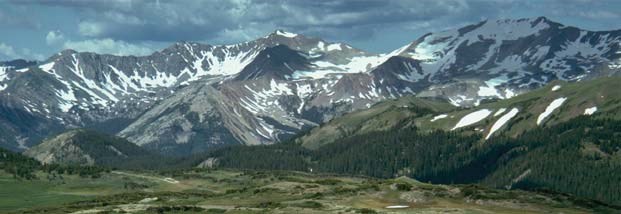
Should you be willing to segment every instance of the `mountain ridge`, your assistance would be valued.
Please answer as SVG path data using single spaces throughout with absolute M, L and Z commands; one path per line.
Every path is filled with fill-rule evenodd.
M 5 109 L 18 108 L 33 118 L 31 126 L 40 127 L 33 130 L 0 117 L 4 132 L 13 137 L 0 142 L 5 147 L 18 150 L 35 145 L 47 135 L 60 131 L 52 128 L 102 127 L 105 123 L 113 133 L 154 148 L 188 147 L 190 151 L 199 151 L 220 143 L 268 144 L 283 140 L 301 131 L 357 109 L 365 109 L 380 101 L 410 95 L 448 99 L 455 106 L 476 106 L 488 99 L 505 99 L 540 87 L 552 80 L 578 81 L 603 76 L 618 75 L 621 66 L 620 31 L 593 32 L 562 26 L 543 18 L 487 21 L 457 29 L 427 34 L 388 54 L 371 54 L 342 43 L 330 43 L 320 39 L 278 30 L 262 38 L 237 44 L 216 46 L 187 42 L 179 42 L 151 55 L 142 57 L 125 57 L 78 52 L 67 50 L 21 72 L 10 72 L 10 76 L 0 83 L 7 85 L 0 93 Z M 193 100 L 202 100 L 204 108 L 192 105 Z M 267 48 L 279 59 L 268 59 Z M 525 38 L 540 42 L 525 43 Z M 145 134 L 139 130 L 154 130 Z M 209 134 L 208 141 L 200 138 Z M 211 134 L 205 130 L 219 130 Z

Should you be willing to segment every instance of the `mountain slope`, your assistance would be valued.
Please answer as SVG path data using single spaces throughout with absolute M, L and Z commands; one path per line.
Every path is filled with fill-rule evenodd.
M 600 119 L 586 116 L 581 116 L 568 121 L 546 127 L 535 127 L 515 138 L 505 137 L 495 137 L 485 142 L 480 142 L 485 136 L 480 134 L 464 135 L 463 133 L 438 130 L 433 132 L 422 132 L 414 127 L 403 129 L 392 129 L 359 134 L 339 139 L 337 143 L 328 144 L 310 151 L 296 143 L 283 143 L 274 145 L 249 147 L 239 146 L 215 150 L 205 157 L 206 162 L 213 167 L 271 170 L 291 170 L 310 171 L 314 173 L 332 173 L 361 175 L 384 178 L 407 176 L 425 182 L 446 184 L 467 183 L 476 183 L 497 188 L 520 189 L 561 192 L 618 205 L 621 198 L 621 188 L 613 183 L 621 181 L 621 142 L 618 138 L 621 120 Z
M 311 130 L 306 134 L 297 139 L 300 142 L 307 148 L 315 149 L 338 140 L 345 137 L 360 134 L 376 131 L 388 130 L 410 125 L 411 118 L 421 117 L 427 115 L 440 114 L 438 113 L 449 111 L 456 108 L 446 102 L 441 100 L 424 99 L 408 96 L 395 100 L 390 100 L 381 102 L 373 106 L 368 109 L 356 111 L 336 118 Z
M 588 31 L 554 22 L 544 17 L 527 19 L 488 20 L 458 29 L 428 34 L 399 50 L 399 56 L 420 60 L 421 75 L 428 75 L 428 80 L 447 87 L 430 88 L 427 92 L 433 95 L 440 94 L 458 105 L 470 105 L 478 103 L 482 97 L 508 98 L 520 93 L 539 87 L 553 80 L 575 81 L 617 74 L 621 55 L 621 31 Z M 477 82 L 475 90 L 464 91 L 458 89 L 454 82 L 464 82 Z
M 158 102 L 172 95 L 177 90 L 203 78 L 226 77 L 237 74 L 253 61 L 262 50 L 279 45 L 284 45 L 296 51 L 302 51 L 315 57 L 330 65 L 345 65 L 353 58 L 371 55 L 344 44 L 325 42 L 319 39 L 306 37 L 281 31 L 277 31 L 267 36 L 253 41 L 233 45 L 215 46 L 183 42 L 177 43 L 163 50 L 144 57 L 102 55 L 91 53 L 80 53 L 70 50 L 63 51 L 53 56 L 36 66 L 21 69 L 17 72 L 10 72 L 10 77 L 0 92 L 3 107 L 15 111 L 25 112 L 40 129 L 26 131 L 20 126 L 8 121 L 4 129 L 11 138 L 2 139 L 2 143 L 12 149 L 24 149 L 37 143 L 48 134 L 59 132 L 53 127 L 71 128 L 76 127 L 108 127 L 105 131 L 115 133 L 123 129 L 145 111 Z M 335 68 L 334 71 L 344 71 L 344 68 Z M 2 117 L 13 117 L 9 114 Z
M 12 73 L 0 95 L 0 103 L 3 110 L 0 120 L 1 131 L 9 137 L 0 140 L 2 146 L 16 150 L 22 150 L 36 144 L 46 136 L 70 128 L 86 127 L 125 137 L 143 146 L 184 154 L 203 151 L 217 145 L 236 143 L 255 145 L 278 142 L 307 129 L 349 112 L 367 108 L 380 101 L 410 95 L 448 99 L 455 106 L 478 106 L 486 99 L 506 99 L 538 88 L 553 80 L 576 81 L 619 74 L 621 31 L 588 31 L 562 25 L 541 17 L 528 19 L 506 20 L 490 20 L 458 29 L 428 34 L 401 48 L 386 54 L 371 54 L 342 43 L 333 43 L 279 30 L 257 40 L 231 45 L 214 46 L 195 43 L 181 42 L 148 56 L 140 57 L 103 55 L 65 50 L 36 65 Z M 192 104 L 193 100 L 202 102 L 205 108 Z M 15 115 L 27 119 L 23 123 L 15 119 Z
M 199 152 L 219 144 L 241 143 L 253 145 L 270 143 L 287 138 L 302 130 L 306 129 L 333 117 L 382 99 L 377 97 L 369 101 L 367 97 L 356 97 L 360 102 L 353 102 L 352 94 L 357 94 L 359 90 L 351 89 L 353 82 L 343 82 L 345 74 L 327 74 L 323 77 L 315 79 L 301 75 L 299 69 L 308 69 L 312 72 L 318 72 L 325 68 L 320 64 L 326 60 L 282 45 L 262 50 L 254 61 L 232 78 L 222 77 L 205 78 L 183 88 L 165 100 L 159 102 L 131 124 L 119 134 L 139 144 L 162 151 L 166 151 L 184 154 Z M 333 100 L 337 97 L 346 97 L 347 100 Z
M 621 189 L 612 184 L 621 180 L 621 142 L 618 137 L 621 124 L 621 96 L 615 90 L 621 77 L 605 78 L 569 83 L 554 82 L 543 88 L 508 99 L 485 103 L 473 108 L 452 108 L 447 103 L 427 101 L 411 97 L 403 97 L 398 100 L 379 103 L 369 109 L 348 114 L 311 130 L 306 134 L 290 141 L 275 145 L 254 147 L 239 146 L 219 149 L 210 153 L 205 158 L 212 166 L 230 168 L 292 170 L 351 174 L 386 178 L 406 176 L 427 182 L 448 184 L 457 183 L 477 183 L 498 188 L 556 191 L 617 204 L 621 198 Z
M 367 72 L 355 73 L 347 72 L 323 74 L 325 70 L 343 66 L 333 66 L 309 52 L 300 51 L 296 52 L 283 46 L 262 51 L 261 56 L 233 78 L 211 84 L 218 91 L 206 96 L 219 96 L 218 100 L 228 100 L 233 103 L 209 105 L 226 105 L 228 113 L 221 112 L 216 115 L 233 115 L 229 121 L 235 120 L 236 114 L 241 124 L 224 125 L 237 142 L 248 144 L 269 143 L 285 139 L 302 130 L 325 122 L 346 112 L 367 108 L 378 101 L 414 94 L 420 97 L 440 97 L 450 100 L 453 105 L 469 105 L 480 104 L 483 99 L 508 98 L 537 88 L 554 79 L 574 81 L 615 74 L 614 64 L 619 57 L 619 31 L 599 32 L 590 32 L 558 24 L 543 18 L 487 21 L 457 30 L 426 35 L 413 43 L 391 53 L 377 57 L 380 63 L 367 63 Z M 573 74 L 581 74 L 580 78 L 567 76 L 571 74 L 560 68 L 540 66 L 545 60 L 585 65 L 592 70 L 572 69 Z M 541 49 L 542 45 L 551 47 L 536 60 L 532 57 L 509 62 L 509 58 L 522 55 L 525 50 Z M 444 38 L 441 49 L 428 49 L 433 44 L 440 45 L 440 38 Z M 487 54 L 489 58 L 480 58 L 468 53 Z M 136 126 L 145 126 L 162 127 L 158 124 L 144 123 Z M 425 50 L 435 58 L 421 56 Z M 138 135 L 125 135 L 133 139 L 141 139 Z M 530 39 L 543 42 L 526 43 Z M 167 126 L 182 126 L 178 123 Z M 187 130 L 191 126 L 184 122 Z M 268 58 L 279 55 L 283 57 Z M 592 53 L 587 57 L 583 54 Z
M 621 110 L 621 97 L 616 91 L 616 86 L 621 79 L 617 77 L 605 77 L 592 80 L 573 83 L 566 83 L 559 81 L 552 82 L 548 86 L 508 99 L 485 103 L 473 108 L 461 109 L 444 108 L 444 111 L 436 112 L 410 117 L 407 109 L 396 109 L 394 113 L 384 113 L 383 103 L 366 110 L 344 116 L 342 120 L 360 115 L 365 116 L 357 119 L 368 124 L 379 123 L 390 115 L 401 115 L 391 121 L 404 121 L 400 127 L 388 126 L 388 128 L 402 128 L 413 127 L 425 131 L 431 131 L 439 129 L 448 131 L 455 130 L 470 134 L 479 133 L 485 136 L 485 140 L 497 135 L 507 135 L 515 137 L 524 132 L 539 126 L 549 126 L 564 122 L 576 117 L 583 115 L 591 116 L 597 118 L 605 118 L 620 119 L 619 114 Z M 312 130 L 307 134 L 297 140 L 308 148 L 316 148 L 315 145 L 324 144 L 338 140 L 334 135 L 328 135 L 325 140 L 323 136 L 335 130 L 347 129 L 348 125 L 337 119 Z M 351 133 L 342 137 L 385 130 L 387 127 L 376 127 L 357 133 Z M 401 98 L 396 102 L 407 102 L 414 98 Z M 376 112 L 383 112 L 379 116 Z M 386 105 L 391 103 L 386 101 Z
M 560 123 L 582 115 L 591 116 L 597 118 L 606 118 L 619 119 L 621 97 L 616 91 L 616 86 L 621 78 L 614 77 L 612 78 L 602 78 L 574 83 L 554 82 L 545 87 L 513 98 L 481 105 L 475 108 L 459 111 L 446 113 L 447 117 L 432 122 L 430 117 L 418 119 L 420 126 L 429 129 L 434 129 L 438 128 L 446 130 L 456 129 L 477 131 L 483 133 L 487 138 L 505 130 L 509 136 L 515 136 L 534 127 L 541 126 L 548 126 Z M 463 126 L 457 124 L 467 121 L 466 116 L 475 114 L 486 110 L 492 113 L 478 121 L 472 120 L 471 125 Z M 495 130 L 493 124 L 498 124 Z
M 100 165 L 107 166 L 120 165 L 131 159 L 150 155 L 150 153 L 130 142 L 121 138 L 116 137 L 87 130 L 78 129 L 66 132 L 46 140 L 40 144 L 27 150 L 24 154 L 34 158 L 43 163 L 49 164 L 78 165 Z

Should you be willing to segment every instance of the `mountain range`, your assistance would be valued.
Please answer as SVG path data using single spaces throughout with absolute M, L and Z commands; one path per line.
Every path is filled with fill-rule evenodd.
M 410 95 L 447 101 L 428 104 L 443 111 L 475 106 L 479 108 L 486 105 L 488 99 L 507 99 L 538 89 L 555 80 L 573 82 L 618 75 L 621 68 L 621 31 L 590 31 L 560 24 L 543 17 L 522 19 L 490 20 L 456 29 L 427 34 L 398 49 L 386 54 L 373 54 L 348 45 L 278 30 L 262 38 L 238 44 L 216 46 L 180 41 L 165 49 L 143 57 L 106 55 L 65 50 L 37 64 L 21 63 L 3 63 L 0 72 L 0 133 L 5 137 L 0 140 L 0 146 L 19 151 L 33 147 L 46 137 L 74 128 L 89 128 L 120 136 L 146 149 L 162 153 L 184 155 L 206 151 L 211 148 L 229 144 L 257 145 L 278 142 L 349 112 L 369 108 L 382 101 Z M 513 111 L 512 106 L 506 106 L 504 117 Z

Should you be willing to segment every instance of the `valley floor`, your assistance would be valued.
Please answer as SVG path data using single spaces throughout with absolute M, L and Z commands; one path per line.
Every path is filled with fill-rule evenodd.
M 565 213 L 588 213 L 596 211 L 612 211 L 607 207 L 600 207 L 562 195 L 498 190 L 469 185 L 458 185 L 454 186 L 425 184 L 408 178 L 382 180 L 367 178 L 309 174 L 296 172 L 281 172 L 210 170 L 198 170 L 170 173 L 125 172 L 113 171 L 98 178 L 82 178 L 76 175 L 54 176 L 38 172 L 36 180 L 16 180 L 11 175 L 0 172 L 0 213 L 114 213 L 118 212 L 143 213 L 398 213 L 434 213 L 439 212 L 462 213 L 537 213 L 542 212 Z

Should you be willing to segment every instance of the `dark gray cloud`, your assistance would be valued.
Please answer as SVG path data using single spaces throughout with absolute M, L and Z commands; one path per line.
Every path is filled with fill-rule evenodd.
M 60 1 L 15 1 L 16 4 L 33 4 L 74 9 L 81 17 L 78 28 L 81 35 L 93 38 L 109 38 L 128 41 L 142 41 L 146 40 L 157 41 L 200 40 L 224 40 L 225 31 L 244 31 L 249 34 L 281 28 L 302 33 L 307 32 L 319 34 L 326 33 L 334 36 L 344 29 L 353 30 L 344 36 L 358 38 L 371 37 L 386 25 L 403 24 L 423 22 L 449 22 L 453 19 L 480 19 L 475 14 L 484 13 L 492 16 L 495 11 L 491 7 L 503 3 L 493 1 L 469 2 L 458 0 L 439 1 L 435 0 L 420 0 L 416 1 L 402 0 L 361 0 L 349 1 L 335 0 L 313 1 L 236 0 L 194 1 L 125 1 L 121 0 L 111 1 L 92 1 L 62 0 Z M 470 4 L 479 5 L 474 7 Z
M 40 28 L 40 24 L 33 18 L 28 16 L 23 16 L 28 12 L 27 8 L 18 6 L 10 5 L 6 5 L 0 9 L 0 27 L 6 27 L 15 29 L 16 28 L 26 28 L 35 29 Z
M 488 19 L 545 16 L 562 23 L 593 30 L 621 28 L 617 21 L 620 17 L 621 1 L 617 0 L 8 0 L 0 3 L 0 25 L 15 29 L 19 26 L 29 28 L 40 34 L 41 44 L 59 48 L 79 46 L 87 49 L 112 51 L 116 47 L 131 47 L 141 53 L 147 52 L 139 46 L 150 44 L 149 48 L 157 49 L 159 44 L 167 44 L 177 41 L 197 41 L 215 44 L 232 43 L 249 40 L 262 36 L 276 29 L 281 29 L 332 40 L 348 42 L 360 48 L 377 52 L 385 52 L 407 43 L 426 33 L 458 27 Z M 46 42 L 46 37 L 51 32 L 63 36 L 64 42 Z M 33 50 L 38 50 L 30 41 L 23 41 Z M 29 16 L 34 9 L 39 16 Z M 52 21 L 46 19 L 40 17 L 55 17 Z M 94 48 L 105 44 L 105 48 Z

